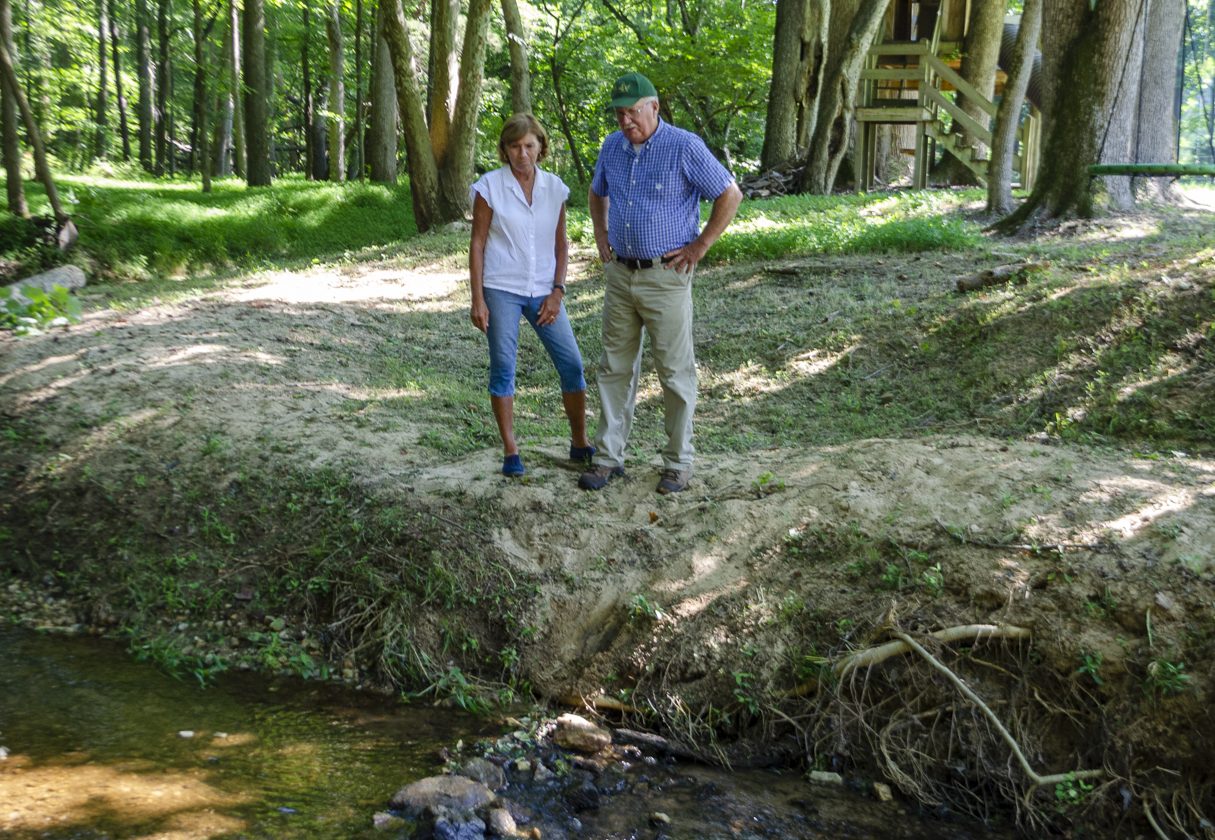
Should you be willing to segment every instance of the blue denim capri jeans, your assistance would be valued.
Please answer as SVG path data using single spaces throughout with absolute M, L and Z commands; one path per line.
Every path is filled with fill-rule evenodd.
M 512 397 L 515 392 L 515 380 L 520 318 L 526 318 L 533 328 L 547 351 L 559 375 L 562 393 L 575 393 L 586 389 L 582 359 L 563 303 L 555 322 L 546 326 L 536 326 L 539 310 L 546 296 L 528 297 L 501 290 L 485 287 L 484 296 L 489 311 L 488 338 L 490 360 L 489 391 L 493 397 Z

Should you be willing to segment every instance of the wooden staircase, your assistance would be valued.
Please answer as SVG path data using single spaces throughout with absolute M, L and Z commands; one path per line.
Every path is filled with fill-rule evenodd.
M 914 144 L 902 150 L 913 155 L 912 186 L 921 189 L 927 187 L 929 171 L 938 147 L 959 160 L 985 185 L 988 179 L 989 159 L 977 156 L 974 148 L 961 146 L 953 128 L 961 125 L 989 151 L 992 141 L 991 130 L 962 109 L 956 101 L 959 92 L 980 107 L 993 125 L 998 107 L 969 84 L 939 53 L 957 51 L 953 43 L 939 51 L 936 31 L 930 39 L 906 42 L 885 41 L 872 47 L 861 75 L 861 90 L 856 115 L 859 131 L 857 190 L 867 191 L 873 188 L 878 125 L 914 126 Z M 1022 188 L 1031 189 L 1037 168 L 1041 121 L 1036 108 L 1030 107 L 1028 116 L 1022 120 L 1018 130 L 1018 149 L 1012 166 Z

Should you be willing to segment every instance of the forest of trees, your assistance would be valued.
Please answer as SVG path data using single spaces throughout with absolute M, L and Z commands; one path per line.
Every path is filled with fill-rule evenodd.
M 197 178 L 205 191 L 214 177 L 237 176 L 258 187 L 290 172 L 312 179 L 393 181 L 407 173 L 420 229 L 462 216 L 474 171 L 494 165 L 497 125 L 514 110 L 533 110 L 555 137 L 550 165 L 573 182 L 587 182 L 601 138 L 615 126 L 602 104 L 612 78 L 629 68 L 646 71 L 662 94 L 666 118 L 697 133 L 740 176 L 765 168 L 796 169 L 798 189 L 824 193 L 847 185 L 855 139 L 853 111 L 868 50 L 904 17 L 921 27 L 950 6 L 936 0 L 299 0 L 0 0 L 3 141 L 9 212 L 25 214 L 22 179 L 51 172 L 137 167 L 158 178 Z M 1215 2 L 1207 0 L 972 0 L 958 16 L 960 73 L 987 96 L 993 89 L 1004 16 L 1020 15 L 1020 38 L 1003 66 L 1009 95 L 994 121 L 965 100 L 961 106 L 992 130 L 1016 122 L 1037 47 L 1036 105 L 1043 117 L 1043 176 L 1020 216 L 1091 211 L 1095 201 L 1123 208 L 1160 182 L 1124 177 L 1088 179 L 1086 164 L 1102 162 L 1215 162 Z M 1012 154 L 1012 134 L 992 131 L 993 173 L 1005 172 Z M 988 185 L 993 209 L 1009 210 L 1007 174 Z

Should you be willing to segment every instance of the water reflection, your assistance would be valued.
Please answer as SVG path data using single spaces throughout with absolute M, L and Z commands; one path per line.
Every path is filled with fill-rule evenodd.
M 132 661 L 118 646 L 89 638 L 47 637 L 0 627 L 0 743 L 9 753 L 0 764 L 0 835 L 9 838 L 268 838 L 371 837 L 370 817 L 401 784 L 434 772 L 436 751 L 442 745 L 491 733 L 489 722 L 446 710 L 407 706 L 333 687 L 247 675 L 230 675 L 210 689 L 168 678 L 150 666 Z

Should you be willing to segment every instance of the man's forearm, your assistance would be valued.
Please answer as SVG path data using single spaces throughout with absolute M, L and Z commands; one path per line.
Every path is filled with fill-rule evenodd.
M 608 241 L 607 222 L 609 199 L 605 196 L 599 196 L 592 190 L 588 190 L 588 210 L 592 223 L 594 236 L 601 259 L 607 260 L 610 247 Z
M 732 221 L 735 216 L 743 196 L 736 183 L 731 183 L 713 203 L 710 217 L 698 238 L 706 251 L 714 244 Z

